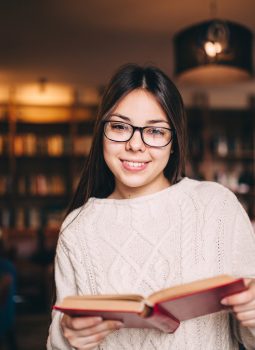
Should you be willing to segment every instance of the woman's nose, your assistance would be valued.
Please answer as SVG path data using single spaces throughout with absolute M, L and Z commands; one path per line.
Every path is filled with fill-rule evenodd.
M 144 143 L 142 139 L 141 131 L 136 129 L 132 137 L 128 142 L 127 140 L 126 147 L 127 145 L 128 149 L 132 149 L 134 151 L 144 151 L 146 149 L 146 145 Z

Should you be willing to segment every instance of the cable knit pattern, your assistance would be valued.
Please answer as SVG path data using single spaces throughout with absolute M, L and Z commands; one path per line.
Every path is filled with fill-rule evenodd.
M 58 301 L 69 294 L 130 293 L 141 294 L 146 296 L 160 289 L 183 283 L 224 273 L 240 276 L 255 278 L 255 237 L 249 219 L 234 195 L 221 185 L 210 182 L 200 182 L 185 178 L 179 183 L 157 193 L 137 198 L 120 200 L 91 198 L 83 207 L 72 212 L 63 223 L 57 249 L 55 264 L 55 273 Z M 109 335 L 97 349 L 102 350 L 232 350 L 238 349 L 237 339 L 243 342 L 248 350 L 255 349 L 255 331 L 241 327 L 226 311 L 183 322 L 175 334 L 167 334 L 151 329 L 121 329 Z M 57 350 L 71 350 L 62 335 L 59 324 L 61 313 L 53 312 L 47 348 Z

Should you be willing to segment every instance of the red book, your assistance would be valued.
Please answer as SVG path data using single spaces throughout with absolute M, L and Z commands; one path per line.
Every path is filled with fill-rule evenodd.
M 67 297 L 61 302 L 55 305 L 54 309 L 65 313 L 72 316 L 100 316 L 104 319 L 122 321 L 127 328 L 156 328 L 168 333 L 173 333 L 178 327 L 180 322 L 200 316 L 228 309 L 219 302 L 225 297 L 240 292 L 247 289 L 242 278 L 236 278 L 226 275 L 221 275 L 215 277 L 196 281 L 189 283 L 161 290 L 152 294 L 146 298 L 140 295 L 124 295 L 120 294 L 112 295 L 93 295 L 71 296 Z

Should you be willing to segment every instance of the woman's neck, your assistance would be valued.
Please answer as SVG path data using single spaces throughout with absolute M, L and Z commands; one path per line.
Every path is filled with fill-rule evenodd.
M 162 181 L 158 184 L 157 185 L 153 184 L 151 186 L 133 187 L 128 187 L 121 184 L 116 183 L 115 189 L 112 193 L 108 198 L 111 199 L 128 199 L 135 198 L 155 193 L 167 188 L 171 185 L 169 181 L 169 180 L 164 177 L 163 181 Z

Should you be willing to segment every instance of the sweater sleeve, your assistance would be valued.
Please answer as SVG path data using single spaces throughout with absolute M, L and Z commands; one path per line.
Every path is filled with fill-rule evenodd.
M 62 300 L 65 296 L 69 295 L 73 295 L 77 294 L 77 289 L 76 287 L 74 270 L 69 255 L 70 254 L 65 246 L 63 239 L 62 240 L 61 234 L 58 242 L 55 260 L 55 272 L 56 294 L 56 302 Z M 52 314 L 52 320 L 51 325 L 49 330 L 49 334 L 47 342 L 47 350 L 71 350 L 72 348 L 67 342 L 63 336 L 61 328 L 60 323 L 62 317 L 62 313 L 53 309 Z
M 238 201 L 236 208 L 236 213 L 234 229 L 233 235 L 232 258 L 232 269 L 233 275 L 249 278 L 255 278 L 255 234 L 251 224 L 248 216 L 243 208 Z M 247 350 L 255 350 L 255 328 L 250 328 L 242 326 L 231 313 L 234 336 L 235 335 L 239 342 L 243 344 Z

